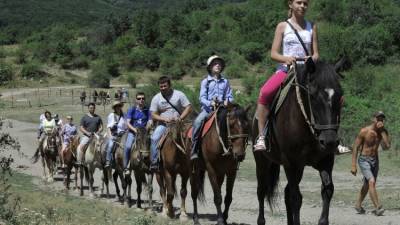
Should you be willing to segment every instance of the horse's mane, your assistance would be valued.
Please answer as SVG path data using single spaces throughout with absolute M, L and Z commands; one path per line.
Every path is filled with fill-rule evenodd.
M 220 107 L 218 111 L 217 117 L 219 129 L 220 129 L 221 135 L 224 139 L 227 138 L 227 126 L 226 119 L 228 111 L 228 109 L 224 107 Z M 239 104 L 235 103 L 231 103 L 231 104 L 229 107 L 233 108 L 235 110 L 233 112 L 235 117 L 236 117 L 243 123 L 244 121 L 248 121 L 247 114 L 246 110 L 242 108 Z

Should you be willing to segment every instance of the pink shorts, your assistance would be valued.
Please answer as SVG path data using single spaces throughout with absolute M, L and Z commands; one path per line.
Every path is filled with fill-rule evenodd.
M 258 103 L 263 105 L 267 105 L 269 106 L 272 102 L 274 98 L 274 97 L 278 90 L 280 86 L 286 78 L 287 77 L 287 73 L 281 70 L 278 70 L 268 79 L 262 87 L 259 94 Z

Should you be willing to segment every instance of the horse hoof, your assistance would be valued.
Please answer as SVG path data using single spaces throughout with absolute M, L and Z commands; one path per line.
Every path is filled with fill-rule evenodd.
M 163 207 L 161 214 L 163 217 L 167 218 L 168 216 L 167 210 L 168 211 L 167 209 Z
M 94 193 L 90 193 L 89 196 L 91 198 L 95 198 L 95 194 Z
M 51 177 L 49 177 L 47 180 L 48 183 L 51 183 L 55 180 Z
M 182 212 L 179 218 L 181 222 L 182 221 L 187 221 L 188 219 L 188 215 L 184 212 Z

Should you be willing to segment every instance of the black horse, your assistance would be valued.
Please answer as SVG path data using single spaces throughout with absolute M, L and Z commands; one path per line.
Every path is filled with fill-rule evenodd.
M 319 171 L 322 183 L 321 192 L 323 203 L 322 213 L 318 225 L 329 225 L 329 208 L 334 189 L 332 178 L 332 172 L 334 161 L 334 154 L 339 143 L 338 132 L 343 92 L 339 81 L 340 75 L 338 70 L 343 67 L 344 60 L 339 60 L 335 66 L 319 61 L 312 68 L 303 64 L 298 64 L 294 67 L 296 79 L 289 89 L 287 96 L 276 115 L 271 120 L 269 140 L 265 142 L 270 144 L 271 151 L 258 151 L 254 152 L 258 185 L 257 190 L 259 209 L 258 224 L 265 224 L 264 211 L 264 201 L 266 197 L 272 209 L 274 203 L 281 165 L 283 165 L 288 181 L 284 191 L 288 225 L 300 225 L 300 210 L 302 203 L 302 196 L 299 189 L 299 184 L 302 178 L 305 166 L 311 166 Z M 253 119 L 253 137 L 257 137 L 257 120 Z

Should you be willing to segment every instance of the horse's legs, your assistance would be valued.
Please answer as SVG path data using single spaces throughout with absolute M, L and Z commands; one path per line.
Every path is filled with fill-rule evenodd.
M 108 171 L 110 170 L 106 168 L 103 169 L 102 181 L 102 185 L 101 194 L 104 194 L 104 185 L 106 189 L 106 198 L 109 198 L 110 197 L 109 190 L 109 182 L 111 177 L 109 177 L 109 174 L 112 174 Z
M 75 169 L 74 177 L 75 183 L 75 190 L 79 189 L 78 188 L 78 167 L 74 167 Z
M 118 172 L 115 170 L 113 174 L 113 178 L 116 191 L 117 196 L 115 197 L 119 200 L 121 198 L 120 193 L 120 191 L 118 183 Z
M 166 194 L 167 210 L 167 214 L 170 218 L 174 218 L 173 203 L 174 196 L 175 192 L 175 188 L 176 174 L 172 174 L 167 170 L 166 169 L 164 173 L 166 188 Z
M 43 170 L 43 175 L 42 179 L 45 180 L 47 179 L 46 168 L 46 162 L 43 156 L 41 158 Z
M 199 190 L 202 180 L 200 179 L 204 178 L 205 171 L 195 170 L 195 174 L 191 174 L 190 180 L 191 186 L 191 194 L 193 205 L 193 221 L 195 225 L 200 225 L 199 220 L 198 213 L 197 200 L 199 192 Z
M 83 165 L 80 165 L 78 171 L 79 169 L 80 179 L 80 196 L 83 196 L 84 194 L 83 186 L 83 182 L 85 170 Z
M 207 169 L 209 178 L 214 194 L 214 203 L 216 207 L 217 211 L 217 225 L 223 225 L 225 224 L 225 220 L 224 220 L 221 208 L 222 201 L 221 188 L 224 179 L 224 175 L 220 176 L 219 177 L 213 167 L 209 164 L 207 164 Z
M 284 166 L 288 182 L 288 184 L 286 188 L 285 189 L 285 201 L 287 208 L 288 221 L 288 225 L 300 225 L 300 210 L 302 203 L 302 196 L 300 192 L 299 185 L 300 182 L 302 178 L 304 170 L 304 167 L 290 167 Z M 290 216 L 289 211 L 291 211 L 291 215 Z
M 226 224 L 226 222 L 228 217 L 229 211 L 230 206 L 232 201 L 232 196 L 233 188 L 236 176 L 236 168 L 233 168 L 233 173 L 227 175 L 226 188 L 226 193 L 224 201 L 225 208 L 223 214 L 223 216 Z
M 153 191 L 153 185 L 152 187 L 153 181 L 153 175 L 152 173 L 145 176 L 147 176 L 147 184 L 148 198 L 149 208 L 152 209 L 153 207 L 152 197 Z
M 95 168 L 93 168 L 89 167 L 88 170 L 88 176 L 89 180 L 88 181 L 89 183 L 90 197 L 94 197 L 94 186 L 93 188 L 94 182 L 94 177 L 93 177 L 95 170 Z
M 166 206 L 167 208 L 166 194 L 165 181 L 164 177 L 157 173 L 156 176 L 157 181 L 159 185 L 160 191 L 160 195 L 163 203 L 162 212 L 163 215 L 166 215 Z
M 136 206 L 137 204 L 137 208 L 141 208 L 141 198 L 142 186 L 142 182 L 144 174 L 141 173 L 143 172 L 136 171 L 134 172 L 136 183 L 137 199 Z
M 46 157 L 46 163 L 48 168 L 49 174 L 49 176 L 47 180 L 48 182 L 52 182 L 54 181 L 53 177 L 54 171 L 54 163 L 50 157 Z
M 264 208 L 264 204 L 266 196 L 267 184 L 267 168 L 266 164 L 267 164 L 266 160 L 261 160 L 264 158 L 261 154 L 256 156 L 256 154 L 260 154 L 258 153 L 254 153 L 254 156 L 256 160 L 256 166 L 257 186 L 257 194 L 259 206 L 259 211 L 257 220 L 257 224 L 260 225 L 265 225 Z
M 180 218 L 182 220 L 187 220 L 187 219 L 186 204 L 185 205 L 187 194 L 187 184 L 189 176 L 188 174 L 181 174 L 181 189 L 180 193 L 181 199 Z
M 323 202 L 323 207 L 321 215 L 319 220 L 318 225 L 328 225 L 329 223 L 329 212 L 330 202 L 334 192 L 334 187 L 332 179 L 332 172 L 334 159 L 330 157 L 328 160 L 324 160 L 321 164 L 323 168 L 319 169 L 321 179 L 322 183 L 321 188 L 321 194 Z

